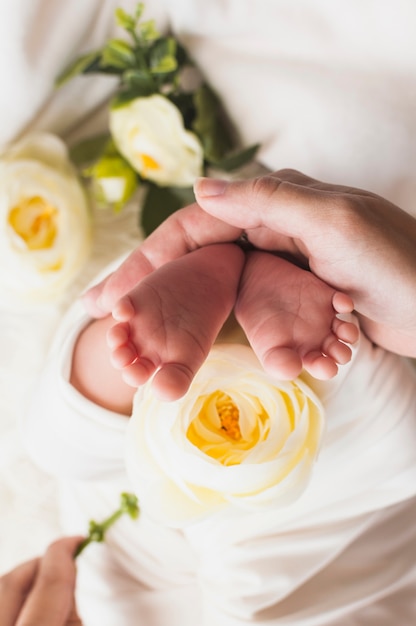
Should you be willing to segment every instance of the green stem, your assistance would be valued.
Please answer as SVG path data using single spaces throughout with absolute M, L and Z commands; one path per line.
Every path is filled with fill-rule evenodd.
M 102 522 L 97 524 L 95 521 L 90 521 L 89 534 L 80 544 L 74 554 L 74 558 L 78 557 L 89 544 L 93 542 L 103 542 L 105 538 L 105 533 L 125 512 L 132 519 L 137 519 L 140 511 L 137 497 L 133 494 L 125 492 L 120 495 L 120 507 L 111 515 Z
M 109 517 L 100 525 L 102 527 L 103 531 L 104 534 L 112 524 L 113 524 L 122 516 L 124 511 L 121 508 L 116 511 Z
M 74 558 L 77 558 L 82 552 L 93 540 L 93 539 L 89 536 L 80 543 L 74 554 Z
M 95 532 L 89 534 L 87 538 L 81 542 L 74 554 L 74 558 L 78 557 L 82 552 L 90 543 L 95 542 L 100 542 L 104 541 L 106 531 L 123 515 L 124 511 L 120 508 L 111 515 L 100 524 L 95 525 Z

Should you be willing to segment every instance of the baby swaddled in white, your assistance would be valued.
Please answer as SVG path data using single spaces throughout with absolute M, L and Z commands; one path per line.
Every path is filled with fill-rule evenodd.
M 79 302 L 70 309 L 59 330 L 30 411 L 23 424 L 24 436 L 29 452 L 38 464 L 61 479 L 62 524 L 67 532 L 84 532 L 89 518 L 102 519 L 116 508 L 120 492 L 137 490 L 142 508 L 139 520 L 123 519 L 110 531 L 105 544 L 91 546 L 79 559 L 78 604 L 86 626 L 129 626 L 140 622 L 152 626 L 196 625 L 234 626 L 248 623 L 314 625 L 372 625 L 411 624 L 414 613 L 416 530 L 411 522 L 416 506 L 416 416 L 415 372 L 408 362 L 373 345 L 363 335 L 354 347 L 352 360 L 330 381 L 318 382 L 302 374 L 314 404 L 325 409 L 322 421 L 319 410 L 305 422 L 316 427 L 308 443 L 322 436 L 319 453 L 304 492 L 298 489 L 292 501 L 279 497 L 260 505 L 252 493 L 246 501 L 234 493 L 224 504 L 199 488 L 190 493 L 199 479 L 192 463 L 187 485 L 183 479 L 188 467 L 187 449 L 171 466 L 168 456 L 156 461 L 166 474 L 155 479 L 154 462 L 158 455 L 158 444 L 164 456 L 178 426 L 173 417 L 179 402 L 165 403 L 161 414 L 154 403 L 136 402 L 132 420 L 87 401 L 69 382 L 72 352 L 77 336 L 88 321 Z M 216 346 L 185 398 L 196 396 L 199 382 L 215 377 L 215 368 L 236 369 L 257 372 L 256 360 L 248 346 Z M 135 448 L 141 463 L 137 484 L 131 459 L 131 441 L 140 434 L 146 440 Z M 289 472 L 289 491 L 294 493 L 302 481 L 299 457 Z M 213 475 L 221 463 L 209 457 Z M 138 408 L 142 411 L 140 428 L 135 427 Z M 243 463 L 224 469 L 245 468 Z

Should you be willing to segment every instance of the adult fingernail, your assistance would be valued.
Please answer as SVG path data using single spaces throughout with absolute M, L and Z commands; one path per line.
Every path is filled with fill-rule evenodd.
M 213 178 L 200 177 L 195 181 L 194 186 L 194 192 L 196 196 L 204 197 L 217 196 L 223 194 L 228 184 L 229 183 L 225 180 Z

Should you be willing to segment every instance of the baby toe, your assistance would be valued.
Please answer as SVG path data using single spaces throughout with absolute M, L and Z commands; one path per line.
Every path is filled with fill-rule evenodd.
M 348 343 L 353 344 L 358 340 L 359 336 L 359 329 L 357 325 L 353 323 L 344 321 L 337 318 L 335 318 L 333 324 L 332 329 L 334 333 L 338 338 L 340 340 Z
M 297 377 L 301 373 L 302 367 L 302 361 L 298 353 L 291 348 L 285 347 L 272 347 L 267 352 L 262 355 L 258 355 L 262 363 L 265 370 L 270 374 L 282 380 L 291 380 Z
M 165 401 L 173 401 L 182 397 L 188 390 L 192 382 L 195 372 L 185 365 L 176 363 L 168 363 L 161 367 L 156 374 L 152 382 L 152 388 L 158 396 L 161 399 Z
M 117 348 L 112 352 L 111 357 L 111 362 L 113 366 L 117 369 L 122 369 L 132 364 L 138 357 L 136 349 L 134 345 L 130 342 Z
M 350 296 L 341 292 L 336 292 L 333 297 L 332 302 L 333 307 L 337 313 L 351 313 L 354 309 L 354 304 Z
M 119 300 L 115 305 L 112 311 L 112 315 L 115 320 L 121 322 L 126 322 L 131 320 L 134 316 L 136 312 L 135 308 L 130 296 L 126 295 Z
M 123 368 L 122 377 L 125 383 L 136 388 L 146 383 L 155 370 L 155 365 L 149 359 L 140 357 L 130 364 Z
M 336 363 L 340 364 L 344 364 L 350 361 L 352 354 L 351 348 L 345 344 L 339 341 L 334 335 L 330 335 L 324 342 L 322 348 L 322 352 L 329 357 L 333 359 Z
M 130 332 L 129 326 L 123 323 L 119 323 L 114 325 L 108 329 L 106 336 L 107 345 L 113 351 L 122 346 L 127 344 L 129 340 Z
M 313 351 L 303 357 L 303 365 L 306 371 L 318 380 L 326 380 L 332 378 L 337 374 L 338 370 L 337 364 L 335 362 L 331 357 L 323 355 L 320 351 Z

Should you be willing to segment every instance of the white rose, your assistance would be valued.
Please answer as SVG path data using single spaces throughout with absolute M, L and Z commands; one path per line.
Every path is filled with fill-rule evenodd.
M 310 388 L 300 378 L 290 382 L 275 380 L 265 373 L 250 347 L 232 344 L 214 348 L 196 376 L 188 393 L 181 399 L 171 403 L 159 401 L 153 394 L 149 382 L 136 393 L 132 416 L 127 430 L 126 467 L 134 489 L 138 496 L 143 510 L 160 523 L 179 527 L 228 506 L 238 507 L 252 511 L 287 505 L 299 497 L 308 483 L 323 433 L 324 414 L 322 405 Z
M 201 175 L 203 162 L 203 149 L 196 135 L 184 128 L 182 115 L 175 105 L 162 95 L 153 95 L 135 99 L 124 106 L 113 109 L 110 113 L 110 129 L 114 140 L 120 152 L 141 176 L 161 186 L 172 186 L 183 187 L 192 186 L 196 178 Z
M 91 221 L 86 197 L 82 187 L 69 161 L 66 146 L 58 137 L 45 133 L 33 133 L 11 147 L 0 159 L 0 215 L 2 223 L 0 229 L 0 295 L 7 299 L 16 296 L 20 299 L 32 301 L 50 300 L 62 293 L 81 268 L 89 254 L 91 247 Z

